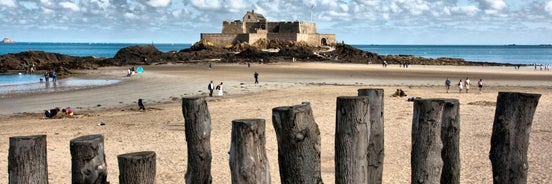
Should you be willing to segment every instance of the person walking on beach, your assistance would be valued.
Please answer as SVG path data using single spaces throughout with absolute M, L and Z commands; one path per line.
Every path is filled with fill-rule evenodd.
M 211 81 L 208 85 L 208 89 L 210 92 L 209 91 L 209 96 L 212 97 L 213 96 L 213 92 L 215 87 L 213 81 Z
M 478 82 L 479 93 L 481 93 L 482 92 L 483 82 L 481 78 Z
M 52 78 L 52 81 L 55 82 L 57 81 L 57 74 L 55 70 L 52 70 L 51 74 L 50 74 Z
M 258 81 L 259 73 L 255 71 L 254 75 L 255 83 L 256 84 L 258 84 Z
M 210 71 L 212 68 L 212 63 L 208 63 L 210 64 L 208 66 Z
M 48 82 L 49 80 L 50 74 L 47 70 L 44 75 L 45 81 Z
M 471 86 L 469 78 L 467 76 L 466 79 L 464 83 L 464 86 L 467 94 L 469 92 L 470 84 Z
M 140 111 L 145 111 L 146 110 L 145 107 L 143 103 L 143 99 L 139 98 L 141 99 L 138 99 L 139 112 Z
M 464 83 L 463 83 L 461 79 L 460 80 L 458 84 L 457 84 L 459 91 L 459 93 L 461 93 L 463 88 Z
M 220 84 L 216 86 L 216 88 L 218 92 L 218 96 L 223 96 L 223 82 L 220 83 Z
M 446 91 L 448 94 L 451 84 L 451 82 L 448 77 L 445 81 Z

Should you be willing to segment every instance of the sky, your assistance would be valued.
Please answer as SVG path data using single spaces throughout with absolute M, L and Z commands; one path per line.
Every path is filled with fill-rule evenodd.
M 552 0 L 0 0 L 0 38 L 11 38 L 18 42 L 74 42 L 97 43 L 194 43 L 200 40 L 200 33 L 221 33 L 223 21 L 240 20 L 247 11 L 253 10 L 264 15 L 270 21 L 311 21 L 316 23 L 318 33 L 336 33 L 336 41 L 351 44 L 465 44 L 469 45 L 486 44 L 552 44 Z

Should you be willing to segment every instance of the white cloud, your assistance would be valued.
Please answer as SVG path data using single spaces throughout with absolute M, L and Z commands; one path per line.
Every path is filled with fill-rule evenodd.
M 221 4 L 220 0 L 190 0 L 190 2 L 192 5 L 200 10 L 217 10 L 221 8 L 222 7 Z
M 169 6 L 171 2 L 171 0 L 150 0 L 145 3 L 149 5 L 149 6 L 157 8 L 161 8 Z
M 0 0 L 0 5 L 5 6 L 11 8 L 17 7 L 16 6 L 16 5 L 14 1 L 12 0 Z
M 462 6 L 458 7 L 453 7 L 450 9 L 451 13 L 458 14 L 462 14 L 470 16 L 475 16 L 479 11 L 480 13 L 480 9 L 475 6 Z
M 128 13 L 128 12 L 124 14 L 124 17 L 130 19 L 138 19 L 139 18 L 136 14 L 130 13 Z
M 223 3 L 223 7 L 229 12 L 235 13 L 239 13 L 252 6 L 247 1 L 241 0 L 224 0 Z
M 503 16 L 503 10 L 504 12 L 507 8 L 507 4 L 503 1 L 505 0 L 478 0 L 480 5 L 481 9 L 483 9 L 486 14 L 490 15 L 494 15 Z
M 67 9 L 69 9 L 73 11 L 78 11 L 80 10 L 78 6 L 74 3 L 70 2 L 60 2 L 59 5 L 64 8 Z
M 548 2 L 547 2 L 544 9 L 545 9 L 545 11 L 549 13 L 551 16 L 552 14 L 552 0 Z

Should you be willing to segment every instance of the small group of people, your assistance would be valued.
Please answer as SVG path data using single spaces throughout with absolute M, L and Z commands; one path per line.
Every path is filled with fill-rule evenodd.
M 44 74 L 44 79 L 47 83 L 51 77 L 52 79 L 52 81 L 55 82 L 57 81 L 57 72 L 54 70 L 50 71 L 46 71 Z M 42 78 L 40 80 L 42 83 Z
M 70 107 L 66 107 L 66 108 L 60 110 L 60 108 L 58 107 L 48 110 L 45 110 L 44 114 L 45 116 L 45 118 L 53 119 L 58 118 L 69 117 L 73 117 L 74 113 L 72 109 Z
M 394 97 L 404 97 L 408 96 L 405 91 L 401 89 L 397 89 L 393 95 L 391 96 Z
M 465 90 L 466 93 L 469 93 L 470 85 L 471 87 L 471 82 L 469 78 L 470 77 L 466 77 L 466 78 L 463 82 L 461 78 L 457 84 L 457 87 L 459 91 L 459 93 L 462 93 L 462 90 L 466 89 Z M 451 81 L 447 78 L 445 82 L 446 90 L 447 94 L 449 92 L 451 84 Z M 479 89 L 480 94 L 483 86 L 483 82 L 482 79 L 480 79 L 477 84 Z
M 221 83 L 215 86 L 212 80 L 208 85 L 208 90 L 210 91 L 209 96 L 212 97 L 213 95 L 214 90 L 217 90 L 217 95 L 219 96 L 223 96 L 223 82 L 219 82 Z
M 223 82 L 220 82 L 220 84 L 216 85 L 216 87 L 212 80 L 208 85 L 209 95 L 211 97 L 212 97 L 215 89 L 216 91 L 217 89 L 217 96 L 223 96 L 224 92 Z M 253 75 L 254 79 L 254 83 L 257 84 L 259 83 L 259 79 L 258 81 L 260 75 L 256 70 Z

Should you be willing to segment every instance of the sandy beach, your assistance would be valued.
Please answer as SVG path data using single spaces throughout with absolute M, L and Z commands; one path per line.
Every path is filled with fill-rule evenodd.
M 181 98 L 189 96 L 208 96 L 207 84 L 212 80 L 216 84 L 224 82 L 225 94 L 221 97 L 207 97 L 212 124 L 211 138 L 213 183 L 230 183 L 229 155 L 232 119 L 261 118 L 266 120 L 267 155 L 270 163 L 272 183 L 280 183 L 276 137 L 271 119 L 272 108 L 299 104 L 306 101 L 310 102 L 315 119 L 321 131 L 322 147 L 322 175 L 324 183 L 334 183 L 334 159 L 335 105 L 337 96 L 356 96 L 358 88 L 381 88 L 385 90 L 384 108 L 385 140 L 384 183 L 410 183 L 410 160 L 413 105 L 405 99 L 389 96 L 398 88 L 404 89 L 409 96 L 425 98 L 454 98 L 460 100 L 461 134 L 461 183 L 492 183 L 492 171 L 489 153 L 496 98 L 499 91 L 509 91 L 542 94 L 533 121 L 528 156 L 529 163 L 528 183 L 551 183 L 552 153 L 552 126 L 550 122 L 552 103 L 552 71 L 535 71 L 529 67 L 516 70 L 512 67 L 446 66 L 412 66 L 406 69 L 391 65 L 385 68 L 380 65 L 315 63 L 291 63 L 253 64 L 250 69 L 244 64 L 214 64 L 211 70 L 206 64 L 170 64 L 143 66 L 146 72 L 125 78 L 126 67 L 110 67 L 93 70 L 77 71 L 81 78 L 122 80 L 117 84 L 87 89 L 38 94 L 16 95 L 0 99 L 0 137 L 3 142 L 0 148 L 0 174 L 0 184 L 8 181 L 7 163 L 9 144 L 9 137 L 42 134 L 47 135 L 49 183 L 71 183 L 71 162 L 69 150 L 69 140 L 83 135 L 100 134 L 105 135 L 105 152 L 109 172 L 108 181 L 118 183 L 117 155 L 140 151 L 155 151 L 157 155 L 157 183 L 184 183 L 187 160 L 187 149 L 184 132 L 184 120 L 181 109 Z M 43 119 L 43 111 L 55 107 L 72 107 L 77 115 L 73 118 L 53 119 Z M 466 77 L 470 78 L 472 86 L 469 93 L 459 93 L 454 84 Z M 447 77 L 454 83 L 449 93 L 445 93 L 444 82 Z M 136 103 L 141 97 L 148 111 L 140 112 Z M 478 79 L 483 79 L 485 86 L 480 94 L 477 88 Z M 256 70 L 260 75 L 260 84 L 254 84 L 253 74 Z M 106 126 L 97 126 L 102 121 Z

